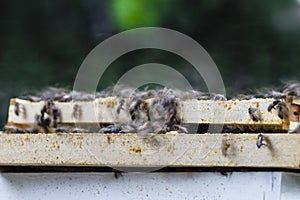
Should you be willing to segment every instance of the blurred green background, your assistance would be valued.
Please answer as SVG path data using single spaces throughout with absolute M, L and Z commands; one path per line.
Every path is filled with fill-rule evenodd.
M 71 89 L 78 69 L 85 56 L 99 43 L 115 33 L 133 28 L 147 26 L 156 26 L 170 28 L 181 32 L 191 37 L 200 43 L 209 53 L 217 65 L 222 75 L 228 94 L 242 92 L 246 93 L 251 88 L 258 88 L 264 86 L 278 85 L 281 80 L 299 80 L 300 74 L 300 1 L 294 0 L 265 0 L 239 1 L 229 0 L 189 1 L 180 0 L 176 1 L 166 0 L 113 0 L 109 1 L 83 0 L 39 1 L 6 0 L 0 2 L 0 77 L 0 125 L 4 125 L 7 119 L 7 111 L 10 98 L 29 92 L 36 91 L 49 86 L 65 87 Z M 112 64 L 101 81 L 100 89 L 111 85 L 125 72 L 134 66 L 150 62 L 155 62 L 164 64 L 174 67 L 188 77 L 191 82 L 197 83 L 199 76 L 195 76 L 189 63 L 177 56 L 164 51 L 147 49 L 131 52 L 121 57 Z

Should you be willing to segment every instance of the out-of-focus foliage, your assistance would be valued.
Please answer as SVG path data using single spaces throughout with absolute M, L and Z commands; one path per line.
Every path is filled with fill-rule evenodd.
M 140 1 L 132 0 L 113 0 L 111 4 L 112 12 L 115 17 L 114 17 L 116 25 L 120 30 L 125 30 L 138 27 L 147 26 L 156 26 L 164 20 L 165 14 L 170 8 L 172 4 L 172 0 L 138 0 Z
M 238 1 L 230 0 L 191 1 L 179 0 L 175 1 L 167 0 L 138 1 L 132 0 L 117 0 L 107 1 L 87 0 L 35 1 L 8 0 L 0 2 L 0 99 L 1 105 L 0 125 L 5 124 L 9 98 L 24 93 L 40 89 L 47 86 L 59 86 L 71 88 L 77 71 L 86 55 L 98 44 L 105 39 L 114 34 L 127 29 L 146 26 L 157 26 L 169 28 L 179 31 L 191 37 L 200 43 L 208 52 L 216 63 L 222 75 L 228 93 L 239 92 L 248 92 L 252 88 L 279 84 L 280 80 L 299 79 L 300 75 L 300 39 L 300 4 L 295 0 Z M 173 67 L 182 73 L 193 83 L 198 83 L 201 78 L 185 60 L 173 54 L 157 50 L 142 50 L 129 53 L 116 60 L 106 72 L 102 79 L 100 89 L 110 85 L 133 66 L 150 62 L 162 63 Z

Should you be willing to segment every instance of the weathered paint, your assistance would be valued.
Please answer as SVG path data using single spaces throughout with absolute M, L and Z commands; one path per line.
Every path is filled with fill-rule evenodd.
M 62 199 L 87 200 L 110 199 L 151 199 L 166 200 L 170 199 L 207 200 L 254 200 L 280 200 L 281 176 L 281 172 L 255 172 L 241 173 L 235 172 L 227 176 L 223 176 L 219 173 L 125 173 L 117 180 L 112 173 L 10 173 L 0 174 L 0 199 L 7 200 L 24 200 L 41 199 L 45 200 Z M 294 193 L 294 200 L 300 195 Z
M 257 134 L 158 134 L 153 134 L 147 138 L 143 138 L 136 134 L 99 134 L 95 133 L 59 134 L 6 134 L 2 133 L 0 136 L 0 165 L 15 165 L 38 166 L 48 165 L 53 166 L 101 166 L 124 167 L 151 167 L 162 166 L 191 167 L 195 166 L 202 167 L 268 167 L 291 168 L 300 169 L 300 134 L 264 134 L 266 145 L 262 146 L 259 150 L 256 146 Z
M 252 99 L 254 100 L 230 101 L 193 100 L 180 101 L 178 105 L 178 114 L 183 123 L 200 124 L 221 124 L 241 126 L 251 126 L 252 129 L 264 127 L 275 130 L 289 130 L 289 121 L 281 120 L 274 109 L 268 112 L 267 108 L 275 99 Z M 120 99 L 113 97 L 106 98 L 99 98 L 93 101 L 60 102 L 55 102 L 55 105 L 61 110 L 62 118 L 61 123 L 69 124 L 80 123 L 104 123 L 104 124 L 117 122 L 124 123 L 129 122 L 131 119 L 129 115 L 126 111 L 122 110 L 117 114 L 117 109 Z M 20 99 L 11 99 L 9 113 L 8 124 L 15 125 L 18 127 L 22 128 L 36 123 L 35 116 L 39 114 L 45 102 L 31 102 Z M 260 109 L 262 116 L 262 120 L 256 121 L 251 120 L 251 118 L 248 113 L 248 108 L 252 107 Z M 16 103 L 22 106 L 26 112 L 26 116 L 22 115 L 17 116 L 14 112 L 14 107 Z M 78 106 L 82 111 L 79 117 L 78 116 L 74 117 L 74 105 Z M 146 100 L 150 102 L 152 100 Z

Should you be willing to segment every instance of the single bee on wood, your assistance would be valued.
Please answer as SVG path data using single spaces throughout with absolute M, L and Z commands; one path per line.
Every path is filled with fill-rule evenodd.
M 58 119 L 61 121 L 61 117 L 62 119 L 61 114 L 61 113 L 59 109 L 55 106 L 53 106 L 52 111 L 53 123 L 53 127 L 56 128 L 57 127 Z
M 223 95 L 219 94 L 215 94 L 212 96 L 212 100 L 215 101 L 227 101 L 227 98 Z
M 20 106 L 18 102 L 16 102 L 14 106 L 14 113 L 18 116 L 19 116 L 20 110 Z
M 281 101 L 277 99 L 278 100 L 273 101 L 273 103 L 271 103 L 268 107 L 268 112 L 271 112 L 272 109 L 275 109 L 275 106 Z
M 290 112 L 288 107 L 286 103 L 279 100 L 275 100 L 273 103 L 268 106 L 268 110 L 270 113 L 272 109 L 276 109 L 278 117 L 281 119 L 285 119 L 284 120 L 289 118 Z
M 49 133 L 50 131 L 51 123 L 54 128 L 57 128 L 57 123 L 59 118 L 61 122 L 61 113 L 59 109 L 55 106 L 53 101 L 51 100 L 47 100 L 45 104 L 41 110 L 41 114 L 40 115 L 36 115 L 36 121 L 37 125 L 43 128 L 46 133 Z
M 260 133 L 258 136 L 257 143 L 256 141 L 256 145 L 258 148 L 262 148 L 260 147 L 267 144 L 264 143 L 264 138 L 263 134 Z
M 248 112 L 249 114 L 251 119 L 256 122 L 262 120 L 262 115 L 259 109 L 257 108 L 250 108 L 252 107 L 248 108 Z
M 73 107 L 73 113 L 72 114 L 75 119 L 79 120 L 80 119 L 82 115 L 82 111 L 81 107 L 77 104 L 76 103 Z
M 184 127 L 180 125 L 176 124 L 174 125 L 173 125 L 172 129 L 173 129 L 180 133 L 186 133 L 187 135 L 188 131 L 187 128 Z
M 120 111 L 125 109 L 122 107 L 124 106 L 125 102 L 125 100 L 123 99 L 121 99 L 118 106 L 117 106 L 116 110 L 117 114 L 120 114 Z
M 109 125 L 109 126 L 102 128 L 99 130 L 99 133 L 118 133 L 122 130 L 120 126 L 116 125 Z
M 289 110 L 288 105 L 287 107 L 286 103 L 282 102 L 279 102 L 276 107 L 277 112 L 278 116 L 280 119 L 284 119 L 284 120 L 289 118 L 290 111 Z
M 49 133 L 50 131 L 51 118 L 47 113 L 43 113 L 42 115 L 36 115 L 35 118 L 36 124 L 41 127 L 42 127 L 42 128 L 45 133 Z
M 143 118 L 143 113 L 146 114 L 146 118 L 148 118 L 144 121 L 149 121 L 150 119 L 149 112 L 149 108 L 148 103 L 143 100 L 144 99 L 138 98 L 132 101 L 129 107 L 129 113 L 133 122 L 135 120 L 140 120 L 140 118 Z
M 17 102 L 16 102 L 14 106 L 14 111 L 15 115 L 20 116 L 22 113 L 23 117 L 26 117 L 26 112 L 25 107 L 21 104 Z
M 120 179 L 118 178 L 123 177 L 122 171 L 117 170 L 113 170 L 114 175 L 115 179 Z

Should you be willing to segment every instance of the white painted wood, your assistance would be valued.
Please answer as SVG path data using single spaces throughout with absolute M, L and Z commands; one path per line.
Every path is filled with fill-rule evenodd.
M 281 200 L 299 200 L 300 198 L 300 174 L 294 173 L 283 173 L 282 176 L 281 196 Z
M 284 129 L 285 130 L 289 130 L 289 123 L 280 119 L 274 109 L 269 113 L 267 109 L 274 99 L 253 99 L 255 100 L 232 101 L 188 100 L 179 102 L 178 108 L 179 112 L 178 113 L 183 123 L 208 124 L 219 124 L 252 126 L 252 128 L 264 126 L 278 130 Z M 113 97 L 107 98 L 100 98 L 93 101 L 77 101 L 65 103 L 63 102 L 55 102 L 55 104 L 62 112 L 62 123 L 103 123 L 126 122 L 130 121 L 131 119 L 129 115 L 125 110 L 121 110 L 120 115 L 116 112 L 120 99 Z M 10 104 L 9 113 L 8 124 L 23 125 L 31 125 L 36 123 L 35 116 L 39 114 L 45 102 L 31 102 L 20 99 L 12 99 Z M 251 119 L 248 113 L 248 107 L 260 109 L 262 116 L 262 120 L 256 122 Z M 19 114 L 19 116 L 14 113 L 14 109 L 15 103 L 19 103 L 25 111 L 26 115 Z M 75 105 L 78 105 L 82 110 L 80 117 L 75 118 L 73 115 Z
M 282 120 L 278 117 L 276 112 L 274 109 L 270 112 L 268 112 L 268 106 L 275 100 L 271 99 L 254 99 L 256 100 L 230 101 L 219 101 L 205 100 L 207 101 L 189 100 L 185 101 L 180 104 L 181 106 L 180 114 L 184 123 L 197 123 L 230 124 L 264 124 L 282 125 Z M 248 113 L 248 108 L 257 108 L 261 111 L 262 117 L 262 121 L 254 122 L 250 117 Z
M 125 199 L 154 199 L 161 200 L 176 199 L 181 200 L 183 199 L 194 200 L 203 199 L 208 200 L 212 199 L 217 200 L 280 200 L 281 172 L 262 172 L 240 173 L 235 172 L 226 177 L 218 173 L 158 173 L 124 174 L 119 179 L 115 179 L 112 173 L 14 173 L 6 173 L 0 174 L 0 199 L 3 200 L 64 200 L 68 199 L 79 200 L 114 199 L 114 200 Z
M 295 97 L 294 99 L 293 97 L 293 102 L 292 103 L 296 105 L 300 105 L 300 97 Z
M 218 166 L 233 167 L 279 167 L 300 169 L 300 134 L 264 134 L 268 145 L 256 148 L 257 134 L 175 134 L 174 132 L 168 134 L 152 135 L 144 138 L 136 134 L 98 134 L 94 133 L 76 134 L 0 134 L 0 165 L 15 165 L 38 166 L 48 165 L 55 166 L 101 166 L 124 167 L 154 167 L 177 166 L 190 167 L 194 166 L 203 167 L 214 167 Z

